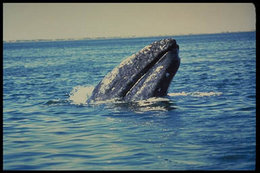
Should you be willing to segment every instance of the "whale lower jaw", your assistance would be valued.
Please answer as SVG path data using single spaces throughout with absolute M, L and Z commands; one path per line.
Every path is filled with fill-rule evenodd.
M 171 81 L 176 73 L 179 67 L 180 63 L 180 59 L 178 55 L 179 50 L 179 46 L 177 45 L 175 40 L 170 38 L 157 41 L 145 47 L 141 50 L 123 61 L 109 73 L 104 77 L 94 89 L 91 97 L 90 98 L 91 101 L 101 101 L 110 100 L 116 98 L 122 100 L 129 101 L 142 100 L 147 99 L 151 97 L 158 97 L 165 96 Z

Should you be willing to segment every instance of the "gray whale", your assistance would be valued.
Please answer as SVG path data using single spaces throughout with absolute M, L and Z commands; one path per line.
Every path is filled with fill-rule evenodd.
M 178 55 L 179 51 L 179 47 L 175 40 L 171 38 L 161 39 L 163 40 L 156 41 L 129 57 L 124 60 L 103 78 L 99 83 L 94 89 L 90 98 L 89 101 L 103 101 L 107 100 L 116 99 L 127 101 L 134 101 L 143 100 L 147 99 L 151 97 L 161 97 L 167 95 L 167 91 L 170 84 L 179 67 L 180 63 L 180 59 Z

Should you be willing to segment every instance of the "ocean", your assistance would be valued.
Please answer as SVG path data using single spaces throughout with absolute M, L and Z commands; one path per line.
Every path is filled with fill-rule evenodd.
M 3 170 L 10 170 L 254 170 L 256 165 L 256 32 L 238 32 L 231 33 L 135 38 L 121 38 L 78 40 L 35 41 L 3 43 Z M 133 103 L 126 103 L 106 102 L 95 104 L 87 104 L 87 100 L 90 96 L 93 89 L 103 77 L 122 61 L 152 42 L 169 37 L 174 38 L 179 46 L 180 66 L 168 90 L 168 95 L 163 98 L 153 98 Z

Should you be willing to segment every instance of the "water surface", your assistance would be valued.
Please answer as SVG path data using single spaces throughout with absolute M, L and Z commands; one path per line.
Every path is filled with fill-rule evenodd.
M 241 33 L 213 34 L 200 35 L 172 36 L 180 46 L 181 65 L 170 86 L 168 96 L 162 99 L 152 99 L 136 103 L 108 103 L 87 105 L 86 101 L 94 86 L 110 71 L 124 59 L 151 43 L 164 37 L 92 40 L 56 41 L 42 42 L 4 43 L 3 52 L 3 166 L 4 170 L 62 170 L 66 169 L 77 170 L 107 170 L 111 169 L 136 170 L 150 169 L 175 170 L 250 170 L 255 169 L 255 153 L 256 139 L 255 134 L 256 116 L 256 57 L 255 32 L 245 32 Z

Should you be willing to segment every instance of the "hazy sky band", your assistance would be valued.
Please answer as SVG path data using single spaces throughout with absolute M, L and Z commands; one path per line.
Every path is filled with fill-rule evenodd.
M 81 38 L 92 37 L 90 38 L 101 37 L 118 37 L 141 36 L 175 35 L 188 34 L 229 32 L 246 31 L 253 31 L 256 27 L 256 17 L 255 8 L 252 3 L 3 3 L 3 37 L 5 41 L 14 40 L 52 39 Z

